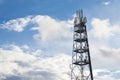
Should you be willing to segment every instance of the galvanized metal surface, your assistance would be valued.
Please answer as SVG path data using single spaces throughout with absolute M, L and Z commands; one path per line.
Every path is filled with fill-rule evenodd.
M 85 23 L 87 22 L 86 17 L 83 16 L 83 12 L 84 11 L 80 10 L 76 12 L 76 16 L 74 20 L 74 28 L 73 43 L 73 49 L 72 58 L 71 73 L 71 80 L 93 80 L 93 77 L 92 68 L 90 55 L 89 48 L 88 39 L 87 34 L 86 27 Z

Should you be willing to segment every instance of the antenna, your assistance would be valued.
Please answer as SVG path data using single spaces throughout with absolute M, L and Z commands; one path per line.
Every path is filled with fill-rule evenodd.
M 81 9 L 82 10 L 78 10 L 77 9 L 76 14 L 74 21 L 74 25 L 77 25 L 81 23 L 86 23 L 87 21 L 86 17 L 83 16 L 83 10 Z
M 77 12 L 76 10 L 76 16 L 74 20 L 74 30 L 73 43 L 73 47 L 72 58 L 71 73 L 71 80 L 93 80 L 92 68 L 90 54 L 88 41 L 87 34 L 86 26 L 85 24 L 87 21 L 86 17 L 83 16 L 83 12 L 82 10 L 78 10 Z

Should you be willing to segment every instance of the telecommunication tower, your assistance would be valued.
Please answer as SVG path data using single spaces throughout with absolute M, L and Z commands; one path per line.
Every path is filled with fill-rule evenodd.
M 86 25 L 85 25 L 87 21 L 86 17 L 83 16 L 83 12 L 82 10 L 78 10 L 77 12 L 76 10 L 76 16 L 74 20 L 74 29 L 73 44 L 73 48 L 72 59 L 71 74 L 71 80 L 93 80 L 92 68 L 90 56 L 89 47 L 88 40 L 87 36 Z

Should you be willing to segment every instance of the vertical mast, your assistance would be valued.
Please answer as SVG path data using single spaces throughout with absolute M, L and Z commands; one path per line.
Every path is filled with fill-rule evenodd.
M 85 23 L 87 22 L 86 17 L 83 16 L 83 12 L 82 10 L 78 10 L 77 12 L 76 10 L 76 16 L 74 20 L 74 29 L 73 42 L 73 46 L 72 61 L 71 76 L 71 80 L 93 80 L 92 68 L 89 49 L 88 39 L 86 27 Z

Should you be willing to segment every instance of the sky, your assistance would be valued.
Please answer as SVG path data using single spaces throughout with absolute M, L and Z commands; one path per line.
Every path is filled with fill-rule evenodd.
M 93 72 L 94 80 L 120 80 L 120 63 L 119 65 L 120 57 L 120 21 L 120 0 L 11 0 L 0 0 L 0 56 L 0 80 L 70 80 L 70 68 L 72 52 L 73 38 L 73 21 L 76 10 L 83 9 L 84 14 L 87 18 L 87 24 L 86 22 L 89 44 L 92 63 Z

